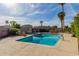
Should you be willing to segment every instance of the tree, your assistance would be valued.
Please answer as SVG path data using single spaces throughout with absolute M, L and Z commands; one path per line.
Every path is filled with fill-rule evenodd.
M 79 49 L 79 12 L 74 18 L 74 20 L 72 24 L 72 28 L 73 32 L 78 39 L 78 51 Z
M 64 4 L 66 3 L 58 3 L 61 5 L 62 9 L 63 12 L 64 10 Z
M 63 33 L 64 30 L 64 19 L 65 13 L 64 12 L 60 12 L 59 11 L 58 16 L 61 22 L 61 29 Z
M 15 21 L 11 21 L 10 23 L 12 28 L 15 28 L 20 29 L 20 24 L 19 24 Z
M 76 14 L 78 15 L 74 17 L 74 21 L 75 33 L 76 36 L 79 40 L 79 14 Z
M 75 31 L 74 22 L 72 22 L 71 25 L 71 32 L 73 37 L 75 37 Z
M 40 21 L 41 26 L 43 26 L 43 21 Z
M 65 15 L 64 8 L 64 3 L 58 3 L 61 5 L 62 9 L 62 11 L 58 13 L 58 16 L 61 22 L 61 31 L 64 32 L 64 19 Z
M 20 28 L 20 24 L 19 24 L 15 21 L 11 21 L 10 24 L 10 28 L 11 26 L 10 31 L 11 35 L 16 35 Z
M 7 20 L 4 22 L 7 24 L 10 22 Z

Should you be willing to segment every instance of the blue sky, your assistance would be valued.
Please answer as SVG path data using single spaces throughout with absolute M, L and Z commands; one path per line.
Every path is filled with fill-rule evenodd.
M 13 3 L 15 4 L 2 3 L 1 5 L 0 3 L 0 25 L 5 25 L 5 21 L 7 20 L 12 21 L 13 20 L 17 22 L 22 25 L 26 24 L 30 24 L 36 26 L 40 25 L 39 21 L 42 21 L 40 20 L 44 21 L 44 24 L 42 25 L 47 25 L 48 27 L 48 25 L 52 26 L 57 25 L 59 28 L 60 26 L 60 21 L 57 15 L 61 10 L 61 6 L 57 3 L 35 3 L 37 4 L 31 3 L 15 3 L 17 4 Z M 65 16 L 65 25 L 71 25 L 69 24 L 73 21 L 73 17 L 79 12 L 79 4 L 75 3 L 77 4 L 72 3 L 74 4 L 65 4 L 64 6 L 64 10 L 66 15 Z

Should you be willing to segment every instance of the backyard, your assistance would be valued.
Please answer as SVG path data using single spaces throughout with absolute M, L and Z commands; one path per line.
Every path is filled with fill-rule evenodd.
M 24 4 L 12 4 L 14 5 L 8 4 L 9 5 L 4 4 L 0 4 L 1 10 L 3 10 L 6 12 L 0 12 L 1 16 L 0 25 L 0 55 L 3 56 L 75 56 L 79 55 L 79 12 L 78 14 L 79 9 L 75 9 L 78 8 L 79 4 L 78 3 L 76 4 L 69 3 L 71 4 L 63 3 L 59 3 L 59 4 L 57 3 L 53 4 L 49 3 L 41 4 L 42 3 L 37 4 L 33 3 L 34 4 L 28 3 L 30 4 L 26 3 L 22 3 Z M 10 8 L 11 10 L 11 6 L 13 8 L 11 11 L 7 8 Z M 9 15 L 7 12 L 9 11 L 10 13 Z M 6 8 L 3 7 L 3 6 L 8 7 Z M 7 15 L 5 14 L 7 13 Z

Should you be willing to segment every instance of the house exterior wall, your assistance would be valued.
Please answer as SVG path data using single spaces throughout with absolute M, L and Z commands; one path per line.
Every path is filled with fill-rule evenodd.
M 43 27 L 39 26 L 37 26 L 33 28 L 33 31 L 36 32 L 49 32 L 50 27 L 48 26 L 41 26 Z
M 26 32 L 24 33 L 30 34 L 28 33 L 32 33 L 32 26 L 30 25 L 23 25 L 21 28 L 21 33 Z
M 7 26 L 0 26 L 0 38 L 8 35 L 9 33 L 9 27 Z

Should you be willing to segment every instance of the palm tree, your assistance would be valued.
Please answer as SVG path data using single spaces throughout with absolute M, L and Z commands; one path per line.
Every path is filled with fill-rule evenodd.
M 64 4 L 66 3 L 58 3 L 61 5 L 62 9 L 63 12 L 64 10 Z
M 64 3 L 60 3 L 61 7 L 62 7 L 62 11 L 58 13 L 58 16 L 61 22 L 61 31 L 64 32 L 64 18 L 65 14 L 64 9 Z
M 7 20 L 4 22 L 7 24 L 10 22 Z
M 41 27 L 43 26 L 43 21 L 40 21 Z
M 61 31 L 64 32 L 64 19 L 65 13 L 64 12 L 60 12 L 59 11 L 58 16 L 61 22 Z

